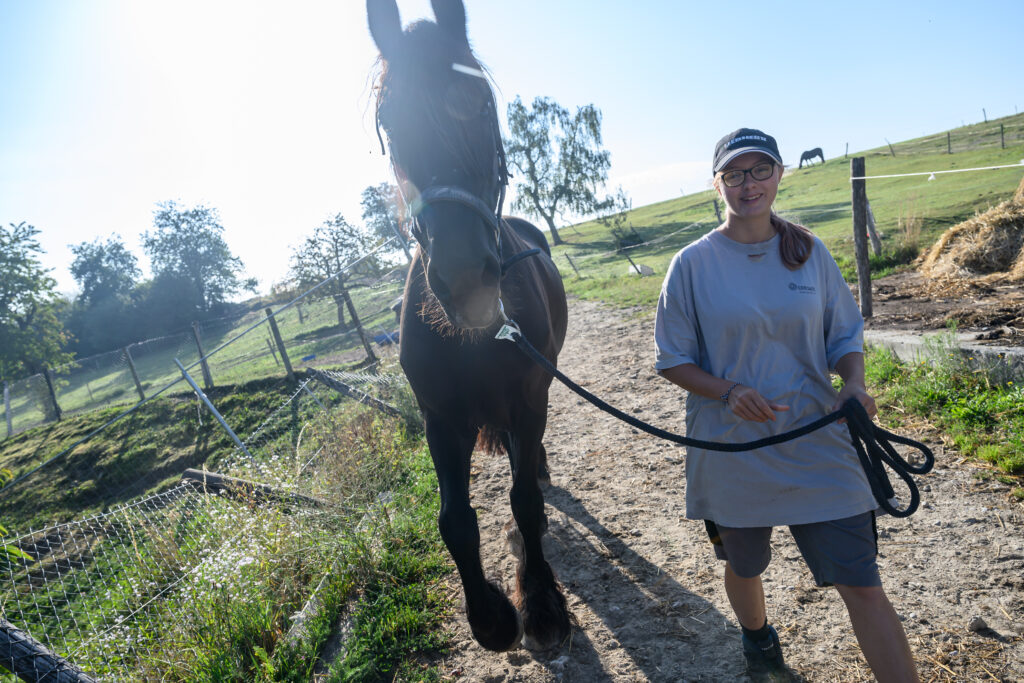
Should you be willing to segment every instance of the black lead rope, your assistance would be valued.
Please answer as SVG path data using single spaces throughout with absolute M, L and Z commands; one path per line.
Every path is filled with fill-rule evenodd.
M 497 338 L 510 340 L 531 359 L 573 391 L 603 411 L 649 434 L 682 445 L 723 452 L 736 452 L 752 450 L 793 440 L 830 424 L 842 417 L 846 419 L 852 442 L 865 473 L 874 496 L 880 507 L 893 517 L 908 517 L 916 511 L 920 502 L 919 489 L 910 474 L 927 474 L 934 466 L 934 455 L 928 447 L 920 442 L 888 432 L 874 424 L 859 401 L 854 398 L 848 399 L 840 409 L 800 428 L 761 439 L 744 443 L 724 443 L 707 441 L 686 437 L 653 426 L 617 409 L 575 383 L 556 368 L 527 341 L 515 324 L 510 321 L 499 331 Z M 910 500 L 905 509 L 898 509 L 891 502 L 895 494 L 884 465 L 889 466 L 906 484 L 910 492 Z M 895 442 L 916 448 L 922 452 L 924 459 L 923 464 L 913 465 L 898 454 L 890 442 Z

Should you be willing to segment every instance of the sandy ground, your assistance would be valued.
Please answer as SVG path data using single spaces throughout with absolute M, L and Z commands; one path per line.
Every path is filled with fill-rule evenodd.
M 463 615 L 456 609 L 448 625 L 454 646 L 441 665 L 448 681 L 746 681 L 738 630 L 721 584 L 722 565 L 715 560 L 701 522 L 684 519 L 684 449 L 651 437 L 609 417 L 556 383 L 551 392 L 547 444 L 553 484 L 545 493 L 550 528 L 544 542 L 547 556 L 563 585 L 576 626 L 569 641 L 555 651 L 491 653 L 473 642 Z M 879 518 L 881 568 L 885 586 L 905 626 L 924 681 L 1024 680 L 1024 506 L 1010 499 L 1009 488 L 941 444 L 941 437 L 925 425 L 900 431 L 929 443 L 937 455 L 935 471 L 920 478 L 923 506 L 911 519 Z M 663 428 L 684 430 L 682 392 L 653 374 L 653 321 L 642 312 L 617 310 L 589 302 L 571 301 L 569 334 L 559 365 L 570 377 L 617 406 Z M 843 604 L 833 589 L 816 588 L 787 530 L 779 529 L 773 537 L 773 560 L 764 577 L 770 616 L 779 631 L 794 680 L 819 681 L 872 680 L 851 631 Z M 501 527 L 510 519 L 508 460 L 476 454 L 472 492 L 480 522 L 485 570 L 510 585 L 515 563 L 505 545 Z M 451 588 L 453 604 L 460 604 L 461 588 L 454 573 Z

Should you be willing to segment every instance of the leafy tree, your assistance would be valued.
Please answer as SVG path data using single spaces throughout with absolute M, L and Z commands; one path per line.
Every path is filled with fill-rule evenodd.
M 544 218 L 555 244 L 563 243 L 555 226 L 555 219 L 568 213 L 585 215 L 602 208 L 608 200 L 598 198 L 598 189 L 604 185 L 610 165 L 610 153 L 601 149 L 601 112 L 591 104 L 578 108 L 574 116 L 551 99 L 538 97 L 529 109 L 518 96 L 508 107 L 509 138 L 505 142 L 507 159 L 520 178 L 512 209 Z
M 179 332 L 188 328 L 199 316 L 194 302 L 198 300 L 199 295 L 192 280 L 184 274 L 166 271 L 157 275 L 153 279 L 140 283 L 132 293 L 135 301 L 136 321 L 133 326 L 141 331 L 133 336 L 136 340 L 142 337 L 154 337 Z
M 337 307 L 338 327 L 343 330 L 348 329 L 344 312 L 346 308 L 362 339 L 368 355 L 371 359 L 375 357 L 368 343 L 346 285 L 355 273 L 379 273 L 380 265 L 373 257 L 362 260 L 356 269 L 352 265 L 372 249 L 374 236 L 366 230 L 353 226 L 339 213 L 322 223 L 298 248 L 294 248 L 290 270 L 291 276 L 302 292 L 330 278 L 334 278 L 318 291 L 333 297 Z
M 373 257 L 362 260 L 354 270 L 351 265 L 371 251 L 375 241 L 374 235 L 367 230 L 351 224 L 340 213 L 321 223 L 297 248 L 293 248 L 291 267 L 291 275 L 301 289 L 307 289 L 335 275 L 340 275 L 321 290 L 333 293 L 340 291 L 341 286 L 355 274 L 373 274 L 381 272 L 381 263 Z
M 74 349 L 81 355 L 89 355 L 122 346 L 136 340 L 142 333 L 138 312 L 134 310 L 133 292 L 141 275 L 136 259 L 116 235 L 104 242 L 98 239 L 92 242 L 84 242 L 70 247 L 75 256 L 71 266 L 71 273 L 81 289 L 70 311 L 67 326 L 76 339 Z
M 119 235 L 114 235 L 105 242 L 98 239 L 92 242 L 86 242 L 69 246 L 75 257 L 71 266 L 71 273 L 81 289 L 78 300 L 84 307 L 90 307 L 104 300 L 112 298 L 127 300 L 141 275 L 136 257 L 126 248 Z
M 59 308 L 63 302 L 55 291 L 56 283 L 41 264 L 38 257 L 43 252 L 36 238 L 40 231 L 22 221 L 7 228 L 0 226 L 0 331 L 0 379 L 6 380 L 40 372 L 44 366 L 61 364 L 70 361 L 73 356 L 62 350 L 69 337 L 58 317 Z
M 166 277 L 184 278 L 191 284 L 186 292 L 191 300 L 182 303 L 194 311 L 194 316 L 200 316 L 221 309 L 229 296 L 241 290 L 256 291 L 256 279 L 241 280 L 239 276 L 243 269 L 242 260 L 232 255 L 223 237 L 224 230 L 216 209 L 200 205 L 189 209 L 181 208 L 173 200 L 159 204 L 154 216 L 154 230 L 142 234 L 144 249 L 149 257 L 155 283 Z
M 362 191 L 361 205 L 363 209 L 362 217 L 368 227 L 379 239 L 386 240 L 398 235 L 407 260 L 411 261 L 411 256 L 408 245 L 410 236 L 403 220 L 400 197 L 397 186 L 387 182 L 374 186 L 369 186 Z

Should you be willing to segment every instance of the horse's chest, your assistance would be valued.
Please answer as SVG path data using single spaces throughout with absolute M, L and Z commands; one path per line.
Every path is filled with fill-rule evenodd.
M 518 363 L 511 363 L 501 355 L 476 353 L 474 348 L 461 348 L 456 346 L 453 353 L 451 349 L 427 349 L 403 354 L 402 364 L 411 386 L 421 404 L 439 413 L 457 412 L 466 415 L 477 415 L 484 419 L 505 412 L 510 398 L 521 393 L 521 370 L 512 368 Z

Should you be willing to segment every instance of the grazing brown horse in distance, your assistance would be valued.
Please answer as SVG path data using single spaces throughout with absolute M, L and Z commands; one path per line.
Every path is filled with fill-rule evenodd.
M 508 175 L 493 92 L 469 46 L 462 0 L 431 0 L 436 22 L 421 20 L 403 30 L 395 0 L 367 0 L 370 32 L 381 54 L 383 69 L 378 86 L 377 119 L 387 135 L 393 166 L 405 200 L 416 218 L 413 232 L 419 246 L 408 273 L 400 326 L 400 361 L 424 416 L 426 437 L 439 482 L 441 501 L 439 530 L 461 576 L 467 617 L 474 637 L 485 648 L 502 652 L 517 646 L 525 633 L 527 646 L 539 649 L 555 648 L 569 635 L 567 603 L 540 546 L 546 523 L 540 480 L 548 478 L 543 443 L 551 378 L 511 343 L 495 339 L 506 314 L 519 324 L 522 334 L 553 363 L 562 346 L 567 324 L 566 294 L 542 232 L 524 220 L 500 218 Z M 478 440 L 493 451 L 504 447 L 512 469 L 511 509 L 523 542 L 513 600 L 485 577 L 481 565 L 479 527 L 469 497 L 470 457 Z
M 809 166 L 811 161 L 816 158 L 820 158 L 821 163 L 825 162 L 822 149 L 820 148 L 815 148 L 811 150 L 803 152 L 801 155 L 798 168 L 802 168 L 806 160 Z

